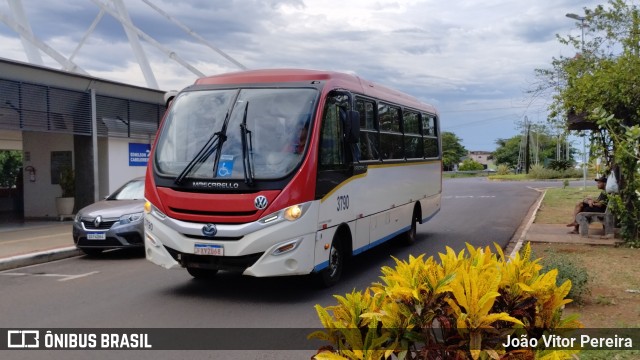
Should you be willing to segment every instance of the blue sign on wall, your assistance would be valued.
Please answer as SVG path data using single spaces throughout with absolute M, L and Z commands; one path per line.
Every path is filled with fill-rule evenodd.
M 150 151 L 150 144 L 134 143 L 129 143 L 129 166 L 146 166 L 148 162 Z

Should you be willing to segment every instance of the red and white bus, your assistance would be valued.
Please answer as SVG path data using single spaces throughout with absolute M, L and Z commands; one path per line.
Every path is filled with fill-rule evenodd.
M 246 275 L 258 277 L 315 274 L 322 284 L 331 285 L 339 280 L 346 259 L 398 236 L 410 243 L 415 241 L 417 224 L 432 218 L 440 209 L 442 182 L 441 144 L 437 109 L 412 97 L 349 74 L 307 70 L 255 70 L 201 78 L 174 97 L 165 116 L 152 150 L 146 176 L 145 244 L 147 260 L 166 268 L 184 268 L 196 278 L 213 276 L 219 270 L 239 269 Z

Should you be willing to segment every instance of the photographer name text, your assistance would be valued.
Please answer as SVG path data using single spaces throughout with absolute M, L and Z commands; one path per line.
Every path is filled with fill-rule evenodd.
M 575 349 L 580 348 L 603 349 L 622 349 L 626 348 L 633 349 L 633 339 L 628 337 L 622 337 L 615 335 L 608 337 L 594 337 L 583 334 L 575 337 L 565 337 L 557 335 L 542 335 L 541 339 L 533 338 L 529 338 L 525 335 L 519 336 L 520 337 L 508 335 L 506 342 L 502 344 L 504 347 L 527 348 L 535 348 L 542 346 L 547 349 L 554 348 L 562 349 L 563 348 L 570 348 Z

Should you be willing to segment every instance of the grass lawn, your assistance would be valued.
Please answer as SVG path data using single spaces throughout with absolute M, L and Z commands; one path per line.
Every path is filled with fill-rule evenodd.
M 532 179 L 527 177 L 527 174 L 515 174 L 501 175 L 493 174 L 495 175 L 490 175 L 489 178 L 491 180 L 495 180 L 514 181 L 531 181 Z
M 545 257 L 560 256 L 564 258 L 564 262 L 575 264 L 574 272 L 586 272 L 588 276 L 587 290 L 579 299 L 567 305 L 565 310 L 566 314 L 578 314 L 585 328 L 601 329 L 608 328 L 640 328 L 640 292 L 640 277 L 637 264 L 640 257 L 640 250 L 621 247 L 595 246 L 576 244 L 555 244 L 533 243 L 532 247 L 535 257 L 541 258 L 544 264 Z M 570 220 L 575 204 L 584 198 L 590 196 L 596 198 L 600 191 L 594 186 L 586 191 L 574 187 L 547 189 L 543 201 L 534 221 L 541 224 L 567 224 Z M 580 360 L 603 359 L 640 359 L 640 350 L 594 350 L 581 352 L 579 356 Z
M 589 188 L 585 191 L 580 188 L 573 187 L 561 188 L 551 188 L 546 190 L 545 196 L 543 202 L 536 215 L 534 222 L 544 224 L 565 224 L 570 222 L 574 207 L 578 202 L 587 197 L 597 198 L 600 192 L 595 186 L 593 188 Z

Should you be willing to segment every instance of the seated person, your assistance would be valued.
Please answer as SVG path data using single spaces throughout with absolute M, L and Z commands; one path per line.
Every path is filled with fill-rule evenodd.
M 608 197 L 605 188 L 607 180 L 607 176 L 602 176 L 602 177 L 595 179 L 598 189 L 602 190 L 600 194 L 596 200 L 590 198 L 586 198 L 580 202 L 575 205 L 573 217 L 574 221 L 568 224 L 567 223 L 567 227 L 574 227 L 574 229 L 568 233 L 573 234 L 578 234 L 579 226 L 576 220 L 576 215 L 581 212 L 600 212 L 605 213 L 608 201 Z

